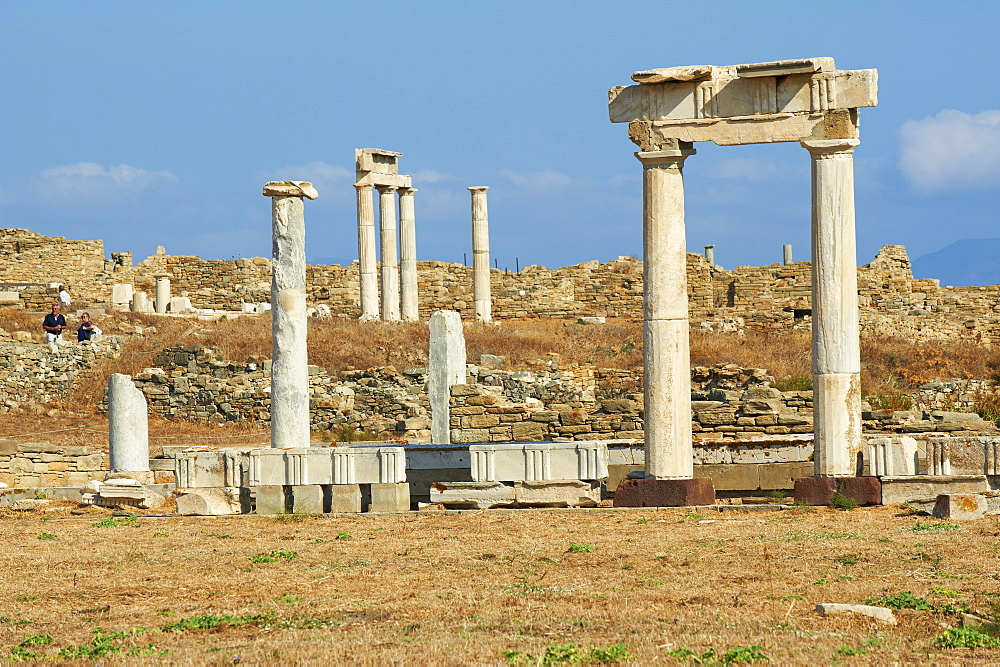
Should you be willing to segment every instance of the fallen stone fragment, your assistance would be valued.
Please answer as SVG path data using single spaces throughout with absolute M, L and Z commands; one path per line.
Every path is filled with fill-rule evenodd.
M 985 495 L 979 494 L 941 494 L 937 496 L 933 511 L 933 517 L 956 520 L 974 520 L 983 518 L 988 508 L 988 504 Z
M 821 603 L 816 605 L 815 610 L 824 616 L 828 615 L 847 614 L 856 614 L 870 617 L 887 624 L 896 626 L 897 622 L 891 609 L 885 607 L 881 607 L 865 605 L 830 603 Z
M 215 488 L 198 488 L 176 489 L 174 493 L 177 504 L 177 514 L 182 515 L 188 515 L 215 516 L 241 514 L 242 508 L 240 488 L 217 487 Z

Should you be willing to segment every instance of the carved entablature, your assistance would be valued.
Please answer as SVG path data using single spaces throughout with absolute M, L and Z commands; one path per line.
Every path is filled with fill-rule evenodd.
M 377 149 L 365 148 L 363 149 L 355 149 L 356 161 L 356 183 L 360 185 L 387 186 L 401 188 L 408 188 L 412 185 L 410 176 L 398 174 L 398 159 L 403 153 Z
M 609 111 L 611 122 L 630 122 L 629 136 L 644 151 L 654 151 L 677 142 L 711 141 L 724 145 L 858 138 L 857 108 L 877 105 L 877 70 L 837 70 L 832 58 L 803 59 L 727 66 L 683 66 L 636 72 L 632 77 L 637 85 L 613 87 L 609 92 Z

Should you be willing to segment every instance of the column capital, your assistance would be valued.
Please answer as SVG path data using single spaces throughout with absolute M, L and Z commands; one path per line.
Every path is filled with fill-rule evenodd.
M 272 197 L 305 197 L 309 199 L 317 199 L 318 193 L 311 182 L 297 181 L 273 181 L 265 184 L 262 192 L 263 196 Z
M 412 196 L 419 189 L 410 187 L 402 187 L 398 189 L 399 196 Z
M 696 150 L 692 148 L 682 149 L 658 151 L 644 151 L 636 152 L 635 155 L 643 165 L 644 168 L 650 167 L 667 166 L 681 166 L 687 157 L 696 154 Z
M 860 143 L 860 139 L 831 139 L 829 140 L 823 140 L 801 141 L 800 145 L 808 150 L 814 159 L 821 159 L 850 156 L 854 150 Z
M 354 186 L 358 191 L 365 190 L 371 190 L 374 186 L 369 183 L 355 183 Z
M 480 192 L 484 192 L 489 189 L 489 186 L 471 186 L 467 188 L 467 189 L 474 193 Z
M 375 185 L 375 187 L 381 195 L 390 194 L 394 193 L 399 189 L 398 186 L 392 185 Z

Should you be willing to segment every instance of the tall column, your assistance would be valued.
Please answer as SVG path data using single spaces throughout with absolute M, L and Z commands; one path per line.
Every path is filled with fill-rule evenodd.
M 792 244 L 783 244 L 783 265 L 789 265 L 793 263 Z
M 399 279 L 399 271 L 397 255 L 396 206 L 396 186 L 376 186 L 380 196 L 380 214 L 381 250 L 380 254 L 381 268 L 381 316 L 383 321 L 395 322 L 400 320 Z
M 643 237 L 644 287 L 644 407 L 645 469 L 646 477 L 656 479 L 689 479 L 693 477 L 693 457 L 690 398 L 691 394 L 687 280 L 682 166 L 686 157 L 695 153 L 693 149 L 635 153 L 643 165 L 643 202 L 644 214 Z
M 415 227 L 414 194 L 417 188 L 400 188 L 399 193 L 400 225 L 400 291 L 401 317 L 403 321 L 415 321 L 419 320 L 418 287 L 416 256 L 416 240 Z
M 373 196 L 373 186 L 364 184 L 355 184 L 357 195 L 358 242 L 359 254 L 359 278 L 361 313 L 361 321 L 373 321 L 379 319 L 379 301 L 375 226 Z
M 155 312 L 161 314 L 166 313 L 170 300 L 170 283 L 169 274 L 156 274 L 155 297 Z
M 855 476 L 862 442 L 861 419 L 860 357 L 853 163 L 853 151 L 860 142 L 856 139 L 801 141 L 812 157 L 812 344 L 815 403 L 815 427 L 814 458 L 816 475 L 826 477 Z
M 303 196 L 314 200 L 318 195 L 311 183 L 295 181 L 268 182 L 264 187 L 263 194 L 272 198 L 272 289 L 271 293 L 273 352 L 271 371 L 271 448 L 307 447 L 310 443 L 306 294 L 305 234 Z
M 473 256 L 473 293 L 475 322 L 491 322 L 492 318 L 491 307 L 491 288 L 487 195 L 488 186 L 468 187 L 472 196 L 472 234 Z

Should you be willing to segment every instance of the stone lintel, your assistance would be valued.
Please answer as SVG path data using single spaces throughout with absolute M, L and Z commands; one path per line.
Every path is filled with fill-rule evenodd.
M 401 188 L 411 186 L 412 183 L 410 175 L 395 174 L 387 174 L 376 172 L 358 172 L 355 186 L 363 186 L 367 185 L 374 186 L 389 186 Z
M 781 70 L 746 70 L 745 76 L 732 68 L 714 68 L 712 77 L 704 80 L 667 81 L 615 87 L 609 91 L 609 115 L 612 122 L 714 119 L 781 114 L 805 114 L 840 109 L 877 106 L 877 69 L 818 71 L 808 73 L 777 73 Z
M 390 175 L 398 174 L 398 158 L 402 156 L 402 153 L 397 152 L 371 148 L 362 148 L 360 149 L 355 149 L 356 163 L 356 169 L 359 179 L 362 174 L 369 172 L 373 172 Z
M 289 196 L 300 197 L 305 197 L 309 199 L 317 199 L 318 193 L 310 182 L 298 181 L 275 181 L 264 184 L 263 195 L 270 197 L 285 197 Z
M 629 138 L 644 151 L 662 150 L 678 141 L 690 143 L 709 140 L 719 145 L 740 145 L 766 143 L 858 139 L 858 127 L 857 111 L 853 109 L 837 109 L 818 113 L 775 114 L 726 118 L 658 121 L 632 121 L 629 126 Z

